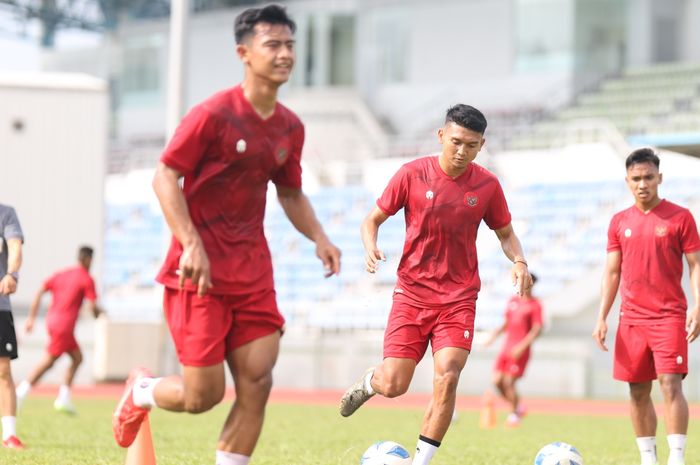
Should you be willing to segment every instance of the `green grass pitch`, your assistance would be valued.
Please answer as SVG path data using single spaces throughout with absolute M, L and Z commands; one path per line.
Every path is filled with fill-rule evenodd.
M 366 405 L 351 418 L 342 418 L 333 406 L 271 404 L 268 408 L 265 426 L 251 465 L 357 465 L 364 449 L 377 440 L 393 440 L 402 444 L 410 451 L 414 449 L 423 412 L 419 409 L 378 408 Z M 478 412 L 461 412 L 458 421 L 453 424 L 431 465 L 530 465 L 540 447 L 552 441 L 570 442 L 580 450 L 587 465 L 637 465 L 639 458 L 628 417 L 575 416 L 530 414 L 517 429 L 496 428 L 491 430 L 478 429 Z M 76 399 L 78 415 L 71 417 L 53 411 L 51 398 L 29 397 L 18 417 L 18 433 L 28 447 L 25 451 L 0 450 L 0 465 L 81 465 L 124 464 L 125 450 L 116 446 L 112 438 L 110 419 L 116 400 L 90 399 Z M 210 412 L 199 415 L 176 414 L 156 410 L 150 415 L 158 465 L 212 464 L 216 440 L 222 422 L 228 410 L 228 405 L 222 405 Z M 668 452 L 661 417 L 658 440 L 660 463 L 665 463 Z M 700 448 L 700 435 L 694 433 L 692 421 L 687 465 L 693 465 L 693 450 Z

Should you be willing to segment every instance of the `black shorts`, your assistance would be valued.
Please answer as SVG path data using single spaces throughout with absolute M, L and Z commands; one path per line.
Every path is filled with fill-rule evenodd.
M 8 357 L 13 360 L 18 358 L 17 341 L 12 312 L 10 311 L 0 310 L 0 357 Z

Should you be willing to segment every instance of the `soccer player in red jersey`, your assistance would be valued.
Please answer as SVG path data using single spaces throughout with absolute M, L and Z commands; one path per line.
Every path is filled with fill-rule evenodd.
M 270 252 L 262 228 L 269 180 L 275 184 L 279 201 L 292 224 L 314 243 L 328 277 L 340 271 L 340 252 L 327 237 L 302 189 L 300 160 L 304 139 L 304 127 L 296 115 L 277 101 L 278 88 L 288 80 L 295 60 L 293 32 L 296 26 L 282 7 L 274 5 L 244 11 L 235 19 L 236 50 L 246 69 L 243 83 L 218 93 L 196 106 L 184 118 L 160 159 L 153 183 L 163 211 L 174 237 L 158 279 L 165 287 L 164 305 L 166 317 L 183 370 L 182 376 L 151 378 L 143 369 L 132 373 L 112 419 L 116 441 L 125 448 L 133 441 L 148 410 L 155 406 L 177 412 L 201 413 L 221 402 L 225 391 L 225 362 L 234 380 L 236 399 L 219 437 L 216 454 L 216 465 L 247 465 L 262 428 L 264 413 L 272 382 L 272 370 L 277 358 L 284 320 L 277 307 Z M 177 183 L 184 177 L 182 189 Z
M 700 332 L 700 241 L 695 221 L 688 210 L 659 197 L 658 188 L 663 176 L 659 171 L 660 161 L 652 149 L 644 148 L 633 151 L 626 160 L 626 182 L 635 200 L 633 206 L 614 215 L 608 230 L 607 258 L 603 278 L 599 314 L 592 336 L 600 348 L 606 352 L 607 318 L 617 293 L 621 287 L 621 301 L 619 323 L 615 342 L 613 375 L 615 379 L 629 383 L 631 418 L 643 465 L 657 464 L 656 439 L 657 419 L 651 397 L 652 381 L 657 378 L 664 401 L 665 421 L 670 454 L 667 465 L 683 465 L 689 417 L 688 405 L 682 390 L 682 381 L 688 372 L 688 343 L 693 342 Z M 684 256 L 689 266 L 691 288 L 695 301 L 689 312 L 681 284 Z
M 59 411 L 73 414 L 75 410 L 70 398 L 70 390 L 75 375 L 83 359 L 82 353 L 74 334 L 75 327 L 83 301 L 87 300 L 96 319 L 102 312 L 96 303 L 97 297 L 94 280 L 89 274 L 94 252 L 91 247 L 83 246 L 78 250 L 77 265 L 59 271 L 46 280 L 35 296 L 31 304 L 29 315 L 25 323 L 25 331 L 31 334 L 40 306 L 42 296 L 47 292 L 52 293 L 52 302 L 47 313 L 46 322 L 49 340 L 43 360 L 33 368 L 28 378 L 19 384 L 16 391 L 19 406 L 27 396 L 31 389 L 65 352 L 70 356 L 71 362 L 65 374 L 64 383 L 60 386 L 58 396 L 54 403 L 54 408 Z
M 404 394 L 408 388 L 416 367 L 431 343 L 434 363 L 433 396 L 424 417 L 413 465 L 427 465 L 439 446 L 449 426 L 454 410 L 457 384 L 471 348 L 474 330 L 475 303 L 480 286 L 476 247 L 477 230 L 482 220 L 497 234 L 505 254 L 513 263 L 511 275 L 518 294 L 522 295 L 532 284 L 520 242 L 511 226 L 511 216 L 500 184 L 495 175 L 473 162 L 485 142 L 483 135 L 487 124 L 484 114 L 470 106 L 460 104 L 448 109 L 444 126 L 437 132 L 443 150 L 439 156 L 427 156 L 403 165 L 393 177 L 362 225 L 361 234 L 365 250 L 366 271 L 375 273 L 379 262 L 386 259 L 377 244 L 379 226 L 403 207 L 406 224 L 406 237 L 393 296 L 393 304 L 385 332 L 383 362 L 367 371 L 342 397 L 340 415 L 349 416 L 376 393 L 392 398 Z
M 543 322 L 541 302 L 532 295 L 532 288 L 526 290 L 522 296 L 513 296 L 507 304 L 504 323 L 490 334 L 484 345 L 488 346 L 502 333 L 506 333 L 506 340 L 494 364 L 493 383 L 499 393 L 511 406 L 511 412 L 506 420 L 506 426 L 511 427 L 518 426 L 525 411 L 520 402 L 520 397 L 516 389 L 516 382 L 523 376 L 529 360 L 531 345 L 541 332 Z M 531 272 L 533 287 L 537 280 L 536 276 Z

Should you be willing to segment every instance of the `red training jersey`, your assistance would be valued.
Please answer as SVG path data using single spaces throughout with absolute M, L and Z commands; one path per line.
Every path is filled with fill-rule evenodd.
M 211 293 L 232 295 L 253 293 L 273 288 L 272 263 L 263 228 L 267 188 L 270 180 L 279 186 L 301 189 L 301 154 L 304 138 L 304 128 L 298 116 L 278 102 L 272 116 L 263 120 L 245 97 L 240 85 L 216 94 L 192 109 L 182 121 L 161 157 L 163 163 L 184 175 L 183 191 L 193 223 L 201 237 L 210 262 L 212 284 Z M 169 288 L 178 288 L 178 265 L 183 248 L 174 236 L 164 263 L 156 280 Z M 185 286 L 187 290 L 196 291 L 196 284 L 187 279 Z
M 504 345 L 504 350 L 509 350 L 525 338 L 534 325 L 542 325 L 543 322 L 541 302 L 536 298 L 524 298 L 517 296 L 512 296 L 506 307 L 505 318 L 505 329 L 506 337 Z
M 52 293 L 52 300 L 47 315 L 47 325 L 51 327 L 62 326 L 74 326 L 77 320 L 82 303 L 84 299 L 94 302 L 97 298 L 94 281 L 87 270 L 81 266 L 77 265 L 61 270 L 50 277 L 43 283 L 43 288 Z
M 687 304 L 681 285 L 683 269 L 683 254 L 700 250 L 700 240 L 695 222 L 689 210 L 663 199 L 656 207 L 644 214 L 636 205 L 614 215 L 609 226 L 607 252 L 621 251 L 621 298 L 620 320 L 630 324 L 654 324 L 667 317 L 685 320 Z
M 424 305 L 443 305 L 476 297 L 480 288 L 476 244 L 477 231 L 482 219 L 492 229 L 502 228 L 511 223 L 511 216 L 500 184 L 495 175 L 479 165 L 471 163 L 463 174 L 453 179 L 442 170 L 437 156 L 427 156 L 403 165 L 393 177 L 377 202 L 377 206 L 387 215 L 393 215 L 403 208 L 406 222 L 406 237 L 402 256 L 398 269 L 398 280 L 395 292 Z

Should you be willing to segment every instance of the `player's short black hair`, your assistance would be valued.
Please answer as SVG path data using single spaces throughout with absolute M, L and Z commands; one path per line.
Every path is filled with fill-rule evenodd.
M 79 248 L 78 253 L 78 259 L 82 261 L 83 260 L 90 258 L 94 257 L 93 256 L 94 251 L 92 247 L 84 245 Z
M 645 163 L 650 163 L 654 164 L 658 169 L 660 165 L 660 160 L 658 156 L 653 149 L 649 148 L 641 148 L 636 150 L 635 150 L 627 157 L 626 162 L 626 169 L 629 169 L 632 165 L 636 164 Z
M 254 34 L 254 27 L 260 23 L 274 24 L 275 25 L 279 24 L 288 26 L 293 34 L 296 29 L 296 23 L 288 16 L 284 7 L 273 4 L 259 8 L 250 8 L 245 10 L 236 17 L 234 24 L 234 35 L 237 44 L 241 44 L 248 36 Z
M 457 104 L 447 109 L 445 120 L 445 124 L 453 122 L 465 128 L 484 135 L 487 125 L 486 117 L 477 109 L 471 106 L 463 104 Z
M 536 283 L 538 279 L 536 275 L 532 272 L 530 272 L 530 275 L 532 279 L 532 281 L 533 287 L 535 283 L 536 285 Z

